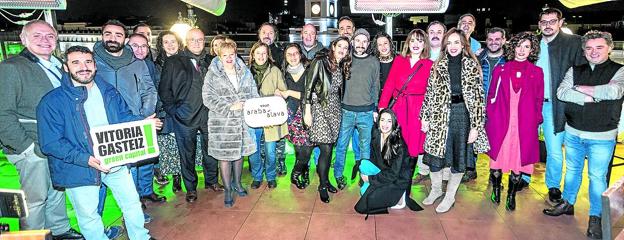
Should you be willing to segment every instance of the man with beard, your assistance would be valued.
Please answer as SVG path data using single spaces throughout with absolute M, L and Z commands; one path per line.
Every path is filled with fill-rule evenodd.
M 493 71 L 496 66 L 504 64 L 506 62 L 504 54 L 503 47 L 506 41 L 505 30 L 497 27 L 494 27 L 489 29 L 487 33 L 486 44 L 486 48 L 479 54 L 478 58 L 481 64 L 483 76 L 484 94 L 484 99 L 488 94 L 489 86 L 491 82 L 496 82 L 496 80 L 491 80 L 490 78 Z
M 480 48 L 481 50 L 481 44 L 475 39 L 471 37 L 471 36 L 475 29 L 476 24 L 476 20 L 475 16 L 469 13 L 467 13 L 460 16 L 458 23 L 458 28 L 462 30 L 465 36 L 470 42 L 470 48 L 473 53 L 476 53 Z
M 186 49 L 179 54 L 172 56 L 165 62 L 158 90 L 164 109 L 169 117 L 166 121 L 172 121 L 173 130 L 179 150 L 182 176 L 186 190 L 186 201 L 190 203 L 197 201 L 197 192 L 198 178 L 195 167 L 197 136 L 199 130 L 201 137 L 202 163 L 205 181 L 205 188 L 216 192 L 224 189 L 218 182 L 217 176 L 218 168 L 217 160 L 208 154 L 208 108 L 203 105 L 202 90 L 204 79 L 210 63 L 206 60 L 210 58 L 205 48 L 205 34 L 199 29 L 191 29 L 186 36 Z
M 442 44 L 442 39 L 447 29 L 445 25 L 442 22 L 438 21 L 433 21 L 427 26 L 427 31 L 431 47 L 430 52 L 430 56 L 429 60 L 436 61 L 440 54 L 440 52 Z M 423 166 L 427 166 L 425 165 L 423 164 Z
M 549 8 L 539 13 L 539 19 L 538 26 L 541 32 L 540 50 L 539 57 L 536 65 L 542 68 L 544 75 L 544 104 L 542 110 L 543 119 L 542 130 L 545 141 L 547 155 L 546 164 L 545 183 L 549 190 L 546 201 L 552 205 L 555 205 L 562 202 L 562 198 L 560 189 L 563 165 L 563 155 L 562 146 L 564 143 L 565 132 L 563 132 L 565 126 L 564 103 L 557 99 L 556 95 L 556 91 L 563 79 L 567 70 L 571 67 L 586 63 L 581 46 L 581 40 L 580 36 L 567 34 L 560 31 L 564 21 L 560 10 L 553 8 Z
M 301 43 L 303 53 L 308 60 L 312 60 L 316 53 L 324 48 L 323 44 L 317 41 L 317 32 L 316 28 L 313 24 L 309 23 L 303 26 L 301 34 L 302 40 L 302 45 Z
M 27 23 L 22 29 L 20 37 L 25 49 L 16 56 L 10 58 L 0 63 L 0 108 L 0 146 L 9 161 L 14 164 L 19 174 L 21 188 L 26 194 L 26 207 L 29 213 L 28 217 L 20 219 L 21 230 L 29 230 L 50 229 L 54 239 L 83 239 L 82 235 L 73 230 L 70 226 L 63 192 L 55 190 L 50 182 L 50 172 L 46 156 L 40 152 L 40 143 L 37 135 L 36 106 L 44 95 L 51 90 L 60 86 L 61 70 L 62 62 L 52 54 L 57 45 L 57 32 L 50 24 L 41 20 L 35 20 Z
M 268 45 L 270 49 L 272 57 L 276 65 L 281 67 L 283 63 L 283 49 L 277 43 L 278 34 L 276 26 L 270 23 L 266 22 L 259 27 L 258 32 L 258 40 Z
M 145 119 L 141 116 L 134 115 L 113 86 L 107 83 L 99 76 L 94 78 L 96 67 L 92 53 L 88 48 L 80 46 L 72 46 L 66 52 L 65 72 L 61 80 L 61 86 L 51 91 L 43 97 L 37 108 L 38 133 L 42 152 L 48 156 L 52 184 L 56 187 L 64 188 L 74 208 L 80 229 L 86 239 L 107 239 L 101 217 L 97 214 L 99 186 L 102 182 L 110 187 L 123 214 L 129 239 L 151 239 L 144 225 L 144 217 L 139 199 L 129 171 L 125 165 L 111 168 L 104 166 L 100 160 L 94 157 L 91 141 L 89 137 L 89 128 Z M 157 129 L 163 124 L 152 115 L 147 119 L 154 119 Z
M 138 163 L 130 168 L 140 197 L 142 201 L 161 202 L 165 202 L 166 198 L 158 195 L 154 193 L 153 188 L 154 166 L 154 162 L 158 162 L 157 158 L 145 161 L 142 163 Z M 147 38 L 143 35 L 135 33 L 130 36 L 127 44 L 132 48 L 135 58 L 144 61 L 149 70 L 150 77 L 153 81 L 154 85 L 157 85 L 160 79 L 160 72 L 153 61 L 149 57 L 149 46 Z
M 355 28 L 353 20 L 348 16 L 342 16 L 338 21 L 338 30 L 339 36 L 343 36 L 348 38 L 351 39 L 355 30 Z
M 354 47 L 353 60 L 351 64 L 351 77 L 345 83 L 345 88 L 342 103 L 342 117 L 340 131 L 336 146 L 336 159 L 334 165 L 334 175 L 336 179 L 337 187 L 341 190 L 345 188 L 346 184 L 343 174 L 346 153 L 349 142 L 353 135 L 354 130 L 358 131 L 359 135 L 359 144 L 360 156 L 357 158 L 352 171 L 351 179 L 355 179 L 359 166 L 360 160 L 370 160 L 370 149 L 371 133 L 376 113 L 376 106 L 379 100 L 380 82 L 380 64 L 378 58 L 369 54 L 370 38 L 370 34 L 364 29 L 358 29 L 354 34 L 352 41 L 352 46 Z
M 93 48 L 94 56 L 98 70 L 96 74 L 100 78 L 115 87 L 134 115 L 146 117 L 149 116 L 155 112 L 157 97 L 155 86 L 150 76 L 148 68 L 144 61 L 137 59 L 133 54 L 131 47 L 125 45 L 126 33 L 126 26 L 117 20 L 110 20 L 102 26 L 102 41 L 96 42 Z M 102 189 L 100 193 L 100 204 L 98 208 L 99 213 L 103 214 L 104 207 L 106 196 L 106 185 L 102 185 Z M 151 217 L 146 214 L 145 221 L 150 223 Z M 113 228 L 109 233 L 114 235 L 117 229 Z

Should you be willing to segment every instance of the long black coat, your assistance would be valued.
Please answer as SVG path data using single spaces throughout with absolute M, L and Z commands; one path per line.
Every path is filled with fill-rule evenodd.
M 387 208 L 394 206 L 399 201 L 403 194 L 411 185 L 411 172 L 409 168 L 409 153 L 404 142 L 395 159 L 391 162 L 390 166 L 383 161 L 381 153 L 381 136 L 379 131 L 374 129 L 372 133 L 371 142 L 371 148 L 370 161 L 378 167 L 381 171 L 376 175 L 370 175 L 369 180 L 370 186 L 354 207 L 357 212 L 363 214 L 375 214 L 388 213 Z M 412 211 L 419 211 L 423 209 L 411 198 L 406 197 L 407 205 Z

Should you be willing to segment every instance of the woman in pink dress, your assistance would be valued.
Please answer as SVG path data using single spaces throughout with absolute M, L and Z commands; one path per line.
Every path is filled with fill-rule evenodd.
M 414 29 L 408 35 L 400 56 L 396 56 L 381 94 L 378 107 L 381 109 L 387 108 L 392 99 L 397 99 L 391 109 L 396 113 L 398 123 L 402 130 L 402 135 L 407 145 L 410 158 L 410 168 L 413 174 L 416 162 L 416 158 L 423 153 L 423 146 L 426 134 L 421 131 L 421 124 L 419 117 L 427 86 L 427 82 L 433 62 L 429 60 L 430 52 L 430 46 L 429 39 L 425 31 L 418 29 Z
M 510 211 L 516 210 L 515 196 L 520 184 L 522 173 L 533 174 L 533 164 L 539 160 L 538 126 L 542 121 L 541 113 L 544 93 L 544 86 L 542 69 L 533 64 L 537 59 L 540 51 L 538 37 L 531 32 L 521 32 L 512 37 L 505 47 L 506 58 L 510 61 L 494 69 L 486 103 L 487 118 L 486 129 L 491 148 L 488 154 L 491 159 L 490 164 L 490 176 L 493 186 L 491 200 L 496 204 L 500 204 L 502 173 L 510 172 L 506 209 Z

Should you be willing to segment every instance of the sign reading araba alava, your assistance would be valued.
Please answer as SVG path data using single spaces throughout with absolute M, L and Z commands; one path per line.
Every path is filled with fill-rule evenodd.
M 246 123 L 249 127 L 256 128 L 284 124 L 288 117 L 287 105 L 283 98 L 276 96 L 255 98 L 244 101 L 244 118 Z
M 103 166 L 110 167 L 118 166 L 130 163 L 134 163 L 143 160 L 155 157 L 159 155 L 159 147 L 157 143 L 156 127 L 153 120 L 143 120 L 97 127 L 91 128 L 90 134 L 93 144 L 94 157 L 101 161 Z

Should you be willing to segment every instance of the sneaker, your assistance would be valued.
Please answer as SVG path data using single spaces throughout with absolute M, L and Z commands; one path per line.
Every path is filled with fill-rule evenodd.
M 602 239 L 602 237 L 601 218 L 597 216 L 590 216 L 589 221 L 587 232 L 587 236 L 592 239 Z
M 343 175 L 342 177 L 341 175 L 341 177 L 336 178 L 336 182 L 337 186 L 340 190 L 343 190 L 346 186 L 347 185 L 345 180 Z
M 144 213 L 144 223 L 147 224 L 151 222 L 152 221 L 152 217 L 146 213 Z
M 273 189 L 271 188 L 276 188 L 277 184 L 275 180 L 271 180 L 267 182 L 267 187 Z
M 123 231 L 123 228 L 120 226 L 111 226 L 105 229 L 105 234 L 108 238 L 112 240 L 117 238 L 121 236 Z

